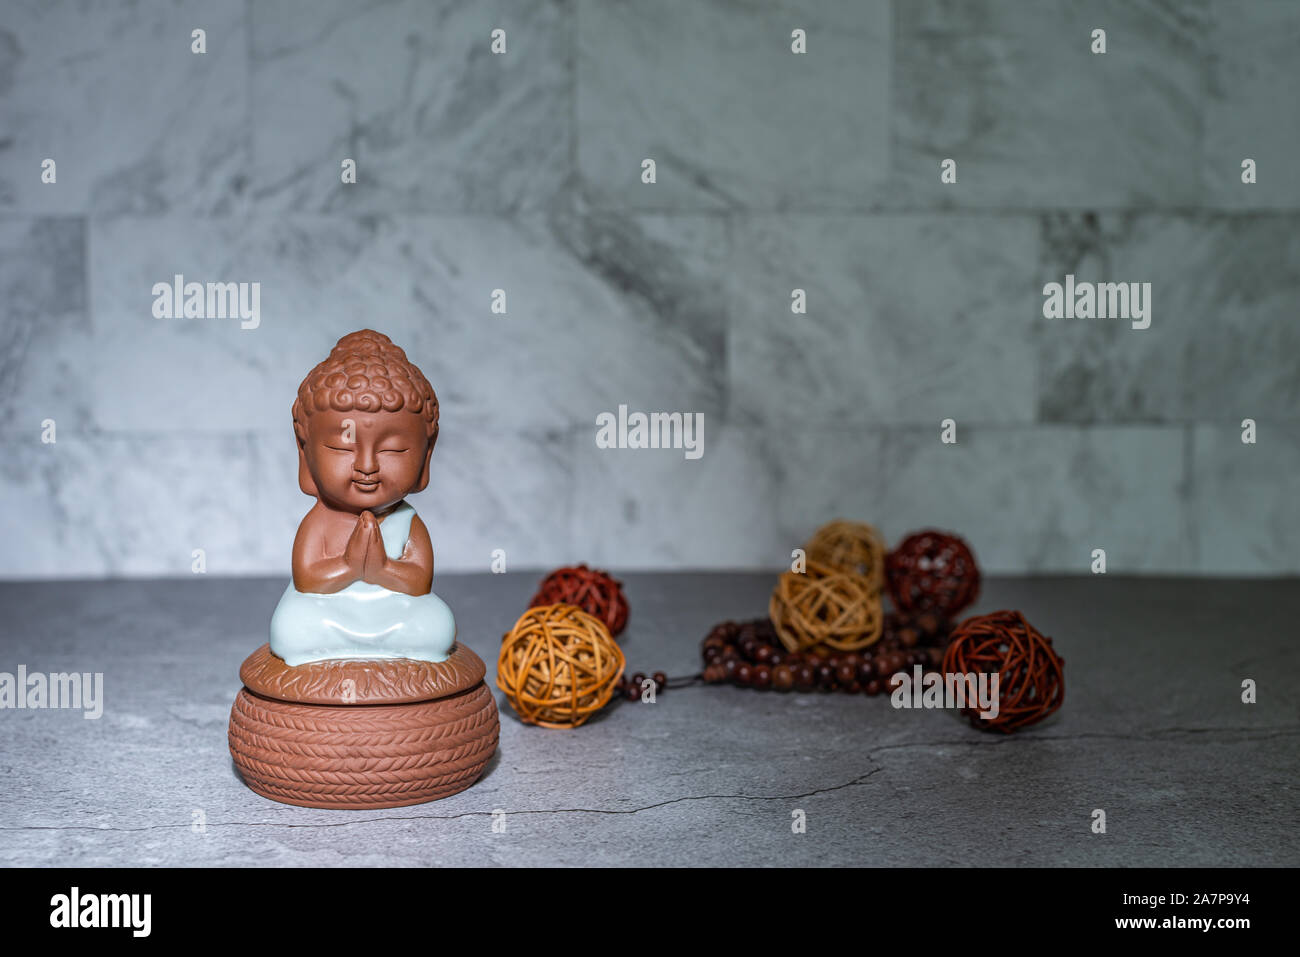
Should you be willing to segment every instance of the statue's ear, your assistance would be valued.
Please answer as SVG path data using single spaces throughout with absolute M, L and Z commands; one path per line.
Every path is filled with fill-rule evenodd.
M 319 491 L 308 465 L 305 453 L 306 437 L 305 432 L 297 421 L 294 422 L 294 430 L 298 454 L 298 477 L 300 488 L 306 495 L 319 498 Z
M 418 492 L 422 491 L 427 487 L 430 476 L 430 460 L 434 442 L 429 441 L 424 454 L 424 461 L 421 473 L 415 487 L 411 492 Z

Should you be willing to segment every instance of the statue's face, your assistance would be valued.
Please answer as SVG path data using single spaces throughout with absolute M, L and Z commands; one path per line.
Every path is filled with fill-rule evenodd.
M 372 413 L 323 410 L 307 416 L 307 437 L 301 451 L 320 498 L 331 507 L 354 512 L 381 510 L 395 504 L 413 491 L 419 491 L 427 481 L 425 470 L 431 449 L 423 416 L 408 410 Z

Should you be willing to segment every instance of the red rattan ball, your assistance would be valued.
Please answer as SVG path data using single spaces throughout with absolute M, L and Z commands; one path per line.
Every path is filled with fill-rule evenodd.
M 604 571 L 592 569 L 585 564 L 557 568 L 544 578 L 530 603 L 530 607 L 562 603 L 574 605 L 604 623 L 614 637 L 620 634 L 626 626 L 629 614 L 629 607 L 620 583 Z
M 975 601 L 979 593 L 980 573 L 973 553 L 965 541 L 954 535 L 931 529 L 909 535 L 886 558 L 886 575 L 889 592 L 897 610 L 904 612 L 936 611 L 947 617 L 952 617 Z
M 1051 638 L 1044 636 L 1028 623 L 1021 612 L 1005 610 L 966 619 L 953 631 L 943 662 L 944 674 L 999 674 L 998 715 L 988 719 L 981 718 L 976 707 L 962 709 L 973 725 L 981 729 L 1009 733 L 1042 720 L 1057 710 L 1063 702 L 1065 691 L 1063 670 L 1064 660 L 1054 652 Z

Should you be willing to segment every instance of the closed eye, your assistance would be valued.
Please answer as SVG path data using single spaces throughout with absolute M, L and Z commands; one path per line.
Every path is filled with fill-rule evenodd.
M 325 447 L 333 451 L 344 452 L 350 452 L 353 450 L 346 448 L 341 448 L 330 446 Z
M 377 451 L 384 452 L 389 452 L 404 453 L 410 450 L 408 449 L 381 449 Z

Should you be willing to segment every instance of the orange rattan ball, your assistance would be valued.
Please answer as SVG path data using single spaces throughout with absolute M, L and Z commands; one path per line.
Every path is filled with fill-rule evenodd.
M 835 520 L 820 527 L 804 547 L 809 559 L 869 578 L 879 586 L 883 583 L 884 563 L 887 547 L 884 540 L 877 530 L 869 524 L 844 520 Z
M 497 664 L 497 683 L 523 722 L 551 728 L 579 727 L 608 702 L 625 666 L 624 655 L 602 622 L 571 604 L 554 604 L 529 608 L 504 637 Z
M 809 560 L 805 572 L 786 571 L 780 577 L 769 602 L 769 614 L 781 642 L 790 652 L 816 647 L 825 647 L 841 651 L 854 651 L 870 646 L 880 638 L 883 626 L 881 591 L 869 578 Z
M 1051 639 L 1044 636 L 1028 623 L 1021 612 L 1004 610 L 963 620 L 952 633 L 942 666 L 945 674 L 998 674 L 998 715 L 984 720 L 975 709 L 964 709 L 971 723 L 981 729 L 1009 733 L 1042 720 L 1059 708 L 1064 698 L 1063 659 L 1054 652 Z
M 618 636 L 627 625 L 629 607 L 620 582 L 604 571 L 589 568 L 584 564 L 558 568 L 547 575 L 539 584 L 538 591 L 530 602 L 530 606 L 564 603 L 575 605 L 603 622 L 613 636 Z

